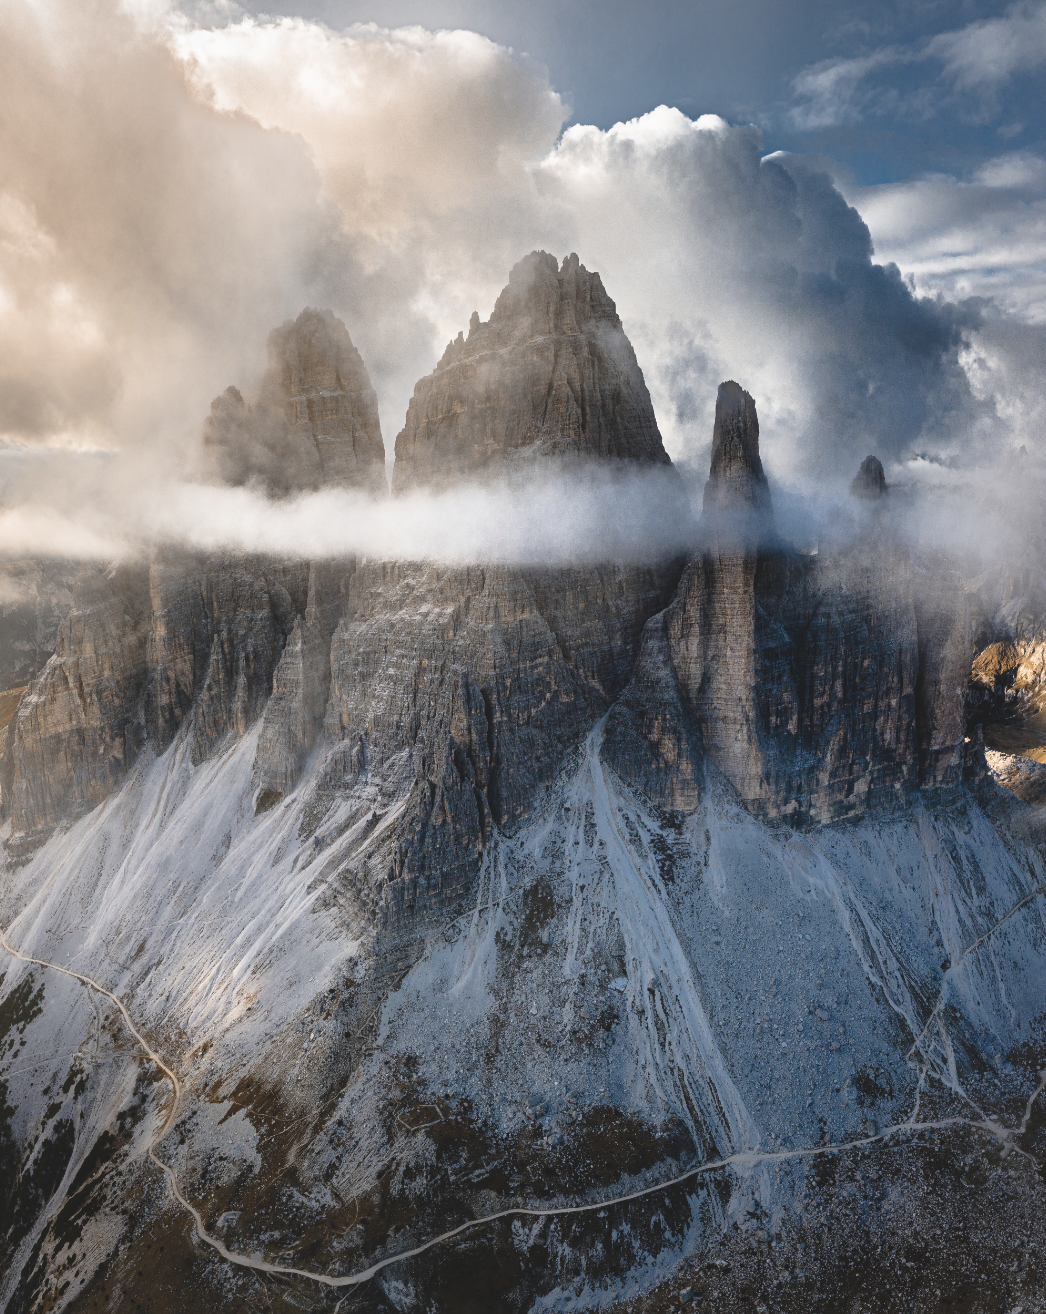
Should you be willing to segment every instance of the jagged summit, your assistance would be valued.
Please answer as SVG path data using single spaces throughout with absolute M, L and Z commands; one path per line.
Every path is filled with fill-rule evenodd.
M 880 460 L 875 455 L 869 455 L 862 463 L 857 474 L 850 484 L 850 495 L 866 500 L 876 500 L 887 495 L 888 490 L 884 469 Z
M 269 361 L 256 406 L 249 408 L 239 390 L 232 386 L 213 402 L 204 429 L 204 443 L 215 471 L 223 482 L 235 485 L 258 481 L 274 496 L 330 485 L 366 488 L 376 492 L 385 492 L 384 455 L 376 398 L 364 363 L 343 324 L 330 310 L 305 309 L 293 322 L 289 320 L 269 335 Z
M 433 373 L 418 382 L 396 445 L 394 492 L 499 472 L 532 458 L 610 459 L 669 464 L 641 369 L 598 273 L 588 271 L 573 253 L 560 264 L 548 253 L 534 251 L 516 265 L 486 324 L 473 312 L 467 337 L 462 333 L 449 345 Z
M 759 453 L 759 427 L 755 402 L 751 395 L 732 380 L 723 382 L 718 389 L 709 478 L 705 486 L 703 507 L 706 517 L 715 520 L 739 517 L 767 522 L 772 514 L 770 491 Z

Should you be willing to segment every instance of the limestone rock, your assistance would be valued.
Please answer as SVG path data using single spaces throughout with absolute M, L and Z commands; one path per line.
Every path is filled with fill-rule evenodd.
M 973 650 L 970 604 L 960 575 L 947 558 L 939 554 L 923 559 L 916 577 L 914 594 L 919 638 L 919 667 L 916 708 L 919 748 L 920 784 L 929 787 L 951 787 L 959 783 L 963 775 L 966 716 L 966 691 L 970 678 Z
M 74 589 L 81 568 L 78 563 L 62 560 L 13 560 L 0 563 L 0 691 L 23 685 L 40 671 L 55 649 L 59 625 L 72 608 Z
M 883 467 L 881 461 L 873 455 L 869 455 L 862 463 L 857 474 L 849 487 L 852 496 L 866 500 L 873 501 L 886 496 L 888 490 Z
M 212 402 L 211 414 L 204 426 L 204 443 L 219 479 L 234 486 L 257 481 L 273 496 L 330 486 L 358 487 L 385 493 L 384 451 L 375 395 L 365 366 L 342 321 L 329 310 L 309 309 L 269 335 L 269 362 L 257 404 L 251 409 L 234 386 Z
M 534 252 L 515 266 L 487 324 L 473 316 L 467 340 L 462 333 L 448 346 L 435 371 L 417 384 L 403 429 L 397 438 L 393 490 L 401 492 L 460 479 L 498 474 L 538 457 L 571 460 L 609 459 L 668 464 L 644 378 L 614 306 L 597 273 L 589 273 L 573 253 L 560 265 L 546 252 Z
M 625 781 L 667 812 L 691 812 L 699 804 L 702 795 L 704 778 L 704 751 L 700 732 L 687 701 L 683 698 L 672 662 L 666 627 L 666 612 L 660 612 L 646 624 L 633 678 L 608 715 L 603 741 L 603 757 Z
M 271 796 L 285 794 L 295 787 L 308 755 L 312 752 L 323 724 L 330 686 L 331 641 L 345 602 L 341 586 L 354 568 L 354 562 L 315 562 L 310 565 L 307 604 L 303 615 L 297 615 L 273 676 L 273 693 L 266 706 L 255 766 L 255 780 L 261 790 Z
M 130 569 L 107 572 L 88 566 L 75 584 L 73 608 L 59 628 L 55 653 L 31 683 L 8 727 L 3 766 L 3 807 L 26 848 L 47 835 L 59 819 L 75 817 L 95 806 L 123 782 L 143 746 L 142 697 L 147 676 L 148 595 L 144 571 Z
M 324 731 L 332 744 L 323 767 L 328 790 L 400 808 L 386 846 L 371 846 L 358 876 L 393 919 L 441 908 L 460 895 L 476 872 L 494 827 L 509 834 L 529 815 L 541 790 L 625 686 L 633 666 L 644 621 L 666 603 L 676 572 L 608 566 L 542 576 L 504 567 L 456 568 L 376 562 L 361 564 L 347 583 L 346 611 L 331 647 L 331 689 Z M 566 632 L 563 621 L 569 608 L 592 618 Z
M 667 756 L 661 746 L 676 691 L 696 723 L 702 753 L 731 783 L 748 809 L 762 816 L 815 824 L 906 805 L 920 787 L 958 789 L 971 749 L 965 742 L 965 688 L 971 653 L 969 611 L 960 580 L 946 560 L 915 563 L 884 526 L 856 526 L 851 541 L 807 557 L 778 541 L 758 449 L 758 422 L 753 400 L 733 382 L 720 388 L 710 475 L 705 496 L 705 547 L 689 561 L 661 624 L 675 681 L 645 673 L 630 686 L 632 734 L 645 740 L 649 761 L 695 758 L 678 731 Z M 654 779 L 647 789 L 660 790 L 657 769 L 645 764 L 637 774 Z M 656 661 L 653 640 L 643 663 Z M 681 797 L 696 801 L 696 791 L 684 790 Z M 634 743 L 631 757 L 643 760 Z
M 168 748 L 186 720 L 191 760 L 202 763 L 231 737 L 244 734 L 264 709 L 284 644 L 306 604 L 307 566 L 246 558 L 211 559 L 156 553 L 147 569 L 85 570 L 77 586 L 73 609 L 60 628 L 56 652 L 28 689 L 8 727 L 3 770 L 3 807 L 22 848 L 47 835 L 59 823 L 89 810 L 122 785 L 145 745 L 158 754 Z
M 759 453 L 759 427 L 754 399 L 735 382 L 727 381 L 720 385 L 717 398 L 709 479 L 704 489 L 703 510 L 710 527 L 720 536 L 732 530 L 758 539 L 767 535 L 772 529 L 772 510 L 769 488 Z
M 287 639 L 306 604 L 308 565 L 303 562 L 287 564 L 251 557 L 216 558 L 155 554 L 150 568 L 150 620 L 145 717 L 148 737 L 158 753 L 165 750 L 191 712 L 190 749 L 194 762 L 204 761 L 228 734 L 242 735 L 262 712 L 272 689 L 273 675 Z

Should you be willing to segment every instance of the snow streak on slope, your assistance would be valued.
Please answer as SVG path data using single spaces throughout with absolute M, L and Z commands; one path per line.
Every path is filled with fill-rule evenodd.
M 758 1145 L 759 1133 L 724 1062 L 703 1005 L 691 963 L 675 929 L 652 840 L 661 830 L 633 796 L 626 793 L 599 757 L 604 725 L 601 721 L 587 737 L 582 764 L 567 788 L 562 806 L 567 816 L 560 841 L 567 860 L 566 875 L 572 886 L 566 935 L 565 974 L 576 974 L 590 944 L 597 938 L 606 944 L 619 932 L 624 942 L 626 978 L 623 992 L 631 1046 L 640 1074 L 654 1098 L 684 1120 L 699 1151 L 724 1154 Z M 548 845 L 548 830 L 541 828 L 526 843 L 536 861 Z
M 507 1154 L 521 1126 L 541 1135 L 535 1153 L 581 1133 L 580 1108 L 602 1106 L 646 1125 L 687 1127 L 702 1159 L 730 1168 L 736 1184 L 765 1161 L 860 1143 L 868 1107 L 852 1097 L 856 1076 L 870 1073 L 891 1092 L 874 1111 L 881 1126 L 910 1120 L 917 1081 L 904 1062 L 909 1043 L 919 1075 L 963 1093 L 971 1069 L 1029 1039 L 1044 1005 L 1046 945 L 1042 863 L 1035 850 L 1005 839 L 972 800 L 957 809 L 913 812 L 800 835 L 764 825 L 745 813 L 715 779 L 689 819 L 662 817 L 628 789 L 601 761 L 598 725 L 528 825 L 515 835 L 493 837 L 469 914 L 429 933 L 410 972 L 380 1001 L 379 1042 L 332 1096 L 344 1120 L 373 1118 L 372 1151 L 323 1176 L 335 1158 L 320 1122 L 298 1158 L 301 1194 L 316 1220 L 332 1207 L 327 1184 L 366 1196 L 376 1169 L 405 1147 L 379 1128 L 397 1056 L 417 1057 L 419 1098 L 467 1102 L 497 1154 Z M 317 1060 L 309 1021 L 288 1044 L 289 1024 L 308 1016 L 315 996 L 380 961 L 382 946 L 369 929 L 332 917 L 323 901 L 362 849 L 394 823 L 395 801 L 376 828 L 355 794 L 329 798 L 320 829 L 304 827 L 323 763 L 278 807 L 256 817 L 252 781 L 256 730 L 207 764 L 193 768 L 181 738 L 161 759 L 143 765 L 122 792 L 49 843 L 28 867 L 4 874 L 2 919 L 19 949 L 88 975 L 121 998 L 184 1082 L 190 1107 L 194 1055 L 211 1040 L 208 1063 L 227 1080 L 258 1070 L 294 1100 L 298 1073 Z M 46 987 L 43 1012 L 28 1032 L 60 1081 L 92 1011 L 66 982 Z M 189 1199 L 208 1218 L 206 1190 L 190 1160 L 228 1106 L 197 1104 L 180 1122 L 190 1141 L 181 1149 L 170 1135 L 159 1147 Z M 659 1159 L 599 1195 L 637 1201 L 684 1165 Z M 227 1234 L 228 1248 L 242 1256 L 296 1242 L 291 1218 L 279 1240 Z M 245 1114 L 222 1126 L 240 1136 L 236 1162 L 249 1182 L 256 1135 Z M 42 1098 L 21 1070 L 3 1063 L 21 1118 Z M 108 1094 L 78 1133 L 87 1146 L 114 1111 Z M 598 1208 L 588 1184 L 566 1188 L 558 1208 Z M 54 1214 L 83 1155 L 78 1153 L 46 1214 Z M 418 1230 L 423 1247 L 447 1225 L 437 1216 Z M 412 1120 L 412 1149 L 424 1158 L 425 1125 Z M 353 1269 L 365 1270 L 374 1256 L 344 1252 Z M 24 969 L 15 964 L 2 989 L 8 995 Z M 910 1040 L 898 1045 L 894 1018 L 902 1019 Z M 547 909 L 534 920 L 535 894 L 542 889 Z

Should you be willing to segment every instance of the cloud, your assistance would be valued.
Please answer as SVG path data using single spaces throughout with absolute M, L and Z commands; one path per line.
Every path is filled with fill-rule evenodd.
M 972 23 L 957 31 L 939 34 L 928 42 L 925 56 L 943 61 L 943 75 L 959 90 L 998 87 L 1017 74 L 1034 71 L 1046 64 L 1046 4 L 1019 3 L 1010 7 L 1003 16 Z
M 204 30 L 148 3 L 131 15 L 111 0 L 8 0 L 0 20 L 0 364 L 0 432 L 21 443 L 63 447 L 42 488 L 31 460 L 0 467 L 4 504 L 46 511 L 116 544 L 158 525 L 177 506 L 187 540 L 209 543 L 238 505 L 189 487 L 194 447 L 211 400 L 230 383 L 254 394 L 269 330 L 308 305 L 330 307 L 346 323 L 378 390 L 386 447 L 390 450 L 413 386 L 475 309 L 487 315 L 513 263 L 530 248 L 577 253 L 605 279 L 643 366 L 670 452 L 699 462 L 709 439 L 717 383 L 734 376 L 758 397 L 767 465 L 776 478 L 845 486 L 869 450 L 889 460 L 998 440 L 1009 422 L 964 370 L 981 311 L 914 294 L 896 267 L 876 263 L 867 226 L 823 172 L 798 156 L 763 157 L 761 133 L 708 114 L 694 121 L 666 106 L 607 130 L 577 125 L 560 135 L 566 109 L 543 71 L 474 33 L 354 27 L 340 34 L 301 19 L 246 19 Z M 241 522 L 260 527 L 269 512 L 246 503 Z M 90 453 L 101 447 L 118 454 L 102 466 Z
M 546 185 L 572 213 L 583 251 L 590 252 L 616 299 L 648 377 L 660 421 L 675 455 L 685 455 L 707 443 L 717 382 L 735 377 L 758 398 L 767 463 L 781 477 L 848 480 L 869 449 L 892 458 L 912 444 L 933 443 L 932 432 L 967 425 L 976 406 L 958 362 L 965 320 L 958 309 L 915 298 L 896 269 L 873 264 L 868 229 L 824 174 L 795 156 L 761 157 L 761 135 L 751 127 L 733 127 L 710 115 L 692 123 L 679 110 L 662 109 L 604 132 L 590 127 L 572 127 L 540 170 Z
M 968 449 L 1027 446 L 1031 450 L 1043 450 L 1046 427 L 1046 258 L 1046 161 L 1031 152 L 1005 154 L 983 165 L 969 180 L 937 174 L 898 183 L 866 188 L 845 185 L 847 197 L 859 208 L 873 232 L 877 256 L 902 266 L 921 295 L 952 300 L 980 298 L 984 304 L 977 324 L 968 327 L 959 359 L 982 410 L 999 421 L 965 437 Z
M 1046 4 L 1017 3 L 999 17 L 970 23 L 965 27 L 908 45 L 891 45 L 857 57 L 826 59 L 802 71 L 793 81 L 792 123 L 800 129 L 811 130 L 899 112 L 916 120 L 936 114 L 956 104 L 975 116 L 993 107 L 996 93 L 1018 75 L 1030 73 L 1046 65 Z M 905 84 L 904 74 L 913 67 L 928 64 L 939 65 L 934 84 L 913 86 Z
M 330 489 L 272 502 L 258 488 L 231 488 L 180 482 L 144 488 L 120 518 L 113 515 L 116 499 L 99 486 L 91 498 L 50 500 L 30 497 L 0 511 L 0 557 L 18 554 L 105 560 L 138 557 L 152 543 L 216 552 L 263 552 L 286 556 L 337 557 L 356 555 L 462 564 L 479 560 L 524 565 L 566 564 L 605 560 L 647 562 L 686 552 L 695 542 L 695 526 L 688 500 L 673 469 L 662 467 L 644 470 L 633 468 L 546 471 L 491 485 L 462 484 L 438 493 L 417 492 L 395 499 L 377 499 L 357 490 Z
M 1004 154 L 986 163 L 968 179 L 938 173 L 898 183 L 863 188 L 843 185 L 849 200 L 858 207 L 873 234 L 878 258 L 895 262 L 913 276 L 923 293 L 957 299 L 975 296 L 989 297 L 1002 309 L 1034 322 L 1046 322 L 1046 161 L 1032 152 Z

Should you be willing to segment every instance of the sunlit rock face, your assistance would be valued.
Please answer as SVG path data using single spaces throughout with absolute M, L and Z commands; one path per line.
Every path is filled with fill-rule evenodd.
M 232 485 L 257 484 L 273 496 L 328 486 L 352 487 L 385 492 L 384 450 L 375 395 L 365 366 L 342 321 L 329 310 L 309 309 L 271 333 L 269 340 L 269 362 L 256 406 L 249 408 L 239 390 L 232 386 L 214 401 L 204 428 L 204 446 L 219 481 Z
M 473 479 L 525 468 L 533 458 L 556 458 L 570 461 L 607 460 L 668 464 L 643 374 L 598 273 L 589 272 L 572 254 L 561 265 L 546 252 L 533 252 L 514 267 L 487 323 L 474 314 L 468 332 L 450 343 L 434 372 L 417 383 L 404 426 L 397 439 L 393 486 L 395 492 L 439 485 L 453 479 Z
M 149 610 L 147 577 L 143 570 L 104 571 L 91 567 L 82 572 L 75 587 L 72 610 L 59 627 L 55 653 L 29 686 L 9 724 L 3 766 L 3 806 L 25 846 L 50 831 L 59 819 L 74 817 L 95 806 L 121 785 L 145 743 L 142 709 L 146 683 Z
M 59 630 L 56 653 L 29 686 L 9 725 L 4 763 L 3 806 L 22 847 L 43 839 L 56 825 L 96 805 L 122 785 L 144 748 L 162 754 L 185 725 L 191 759 L 198 764 L 251 727 L 265 707 L 282 650 L 306 604 L 308 565 L 246 558 L 206 558 L 155 552 L 149 567 L 111 571 L 85 568 L 76 587 L 73 608 Z

